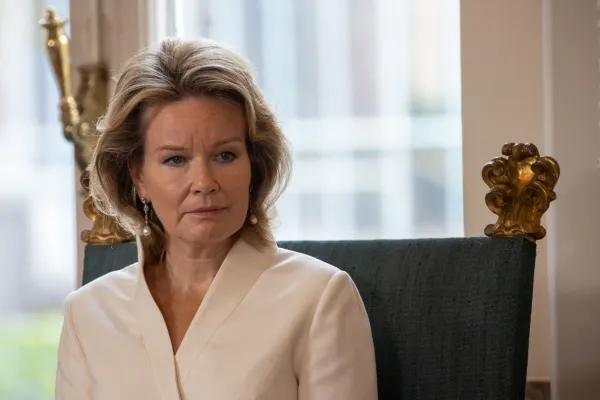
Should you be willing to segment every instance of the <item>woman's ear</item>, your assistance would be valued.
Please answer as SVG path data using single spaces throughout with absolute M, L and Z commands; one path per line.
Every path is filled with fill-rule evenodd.
M 139 198 L 148 198 L 145 187 L 143 174 L 141 166 L 133 166 L 129 168 L 130 176 L 133 182 L 133 184 Z

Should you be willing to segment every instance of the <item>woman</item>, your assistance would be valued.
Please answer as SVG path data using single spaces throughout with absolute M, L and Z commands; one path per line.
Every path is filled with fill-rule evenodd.
M 157 49 L 139 53 L 124 67 L 106 115 L 99 127 L 101 133 L 89 171 L 91 192 L 99 209 L 116 217 L 121 225 L 137 235 L 139 262 L 98 279 L 71 294 L 65 302 L 65 319 L 59 350 L 56 397 L 61 400 L 108 399 L 174 399 L 371 400 L 377 398 L 374 353 L 369 323 L 361 298 L 348 274 L 313 258 L 276 247 L 270 227 L 273 205 L 288 177 L 290 155 L 275 118 L 253 80 L 249 65 L 231 50 L 211 41 L 186 42 L 168 39 Z

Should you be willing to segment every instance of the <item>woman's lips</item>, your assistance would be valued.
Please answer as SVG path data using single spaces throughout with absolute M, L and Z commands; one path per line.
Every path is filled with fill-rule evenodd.
M 193 215 L 206 217 L 215 216 L 221 213 L 225 208 L 223 207 L 204 207 L 206 208 L 202 208 L 191 211 L 190 214 L 194 214 Z

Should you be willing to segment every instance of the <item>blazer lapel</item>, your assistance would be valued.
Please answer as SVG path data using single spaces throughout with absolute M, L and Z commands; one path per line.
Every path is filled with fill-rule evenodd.
M 225 259 L 192 321 L 176 355 L 177 363 L 182 386 L 185 384 L 185 380 L 191 371 L 195 362 L 211 337 L 245 297 L 261 274 L 270 264 L 273 248 L 267 247 L 263 251 L 259 251 L 240 238 L 234 245 Z
M 180 395 L 177 374 L 170 337 L 163 317 L 150 292 L 145 279 L 143 254 L 140 239 L 136 238 L 138 249 L 138 276 L 135 291 L 136 291 L 135 298 L 136 312 L 150 364 L 154 375 L 154 380 L 159 387 L 161 398 L 171 400 L 176 399 L 180 399 Z

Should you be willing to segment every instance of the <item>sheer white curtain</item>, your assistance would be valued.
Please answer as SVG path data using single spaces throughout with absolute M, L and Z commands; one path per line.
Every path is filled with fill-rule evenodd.
M 63 299 L 75 286 L 76 260 L 76 241 L 74 164 L 72 146 L 63 138 L 58 113 L 58 93 L 46 55 L 44 33 L 37 23 L 50 2 L 37 0 L 7 1 L 0 1 L 0 251 L 2 255 L 0 266 L 0 399 L 51 399 L 56 357 L 56 346 L 62 320 L 60 307 Z M 52 4 L 62 16 L 69 16 L 69 0 L 52 0 Z
M 156 0 L 155 17 L 162 22 L 153 41 L 170 34 L 188 38 L 209 37 L 230 45 L 247 57 L 255 66 L 260 86 L 273 106 L 293 147 L 295 168 L 291 184 L 278 206 L 280 221 L 277 239 L 338 239 L 399 238 L 433 236 L 459 236 L 463 234 L 462 195 L 459 18 L 459 0 L 327 0 Z

